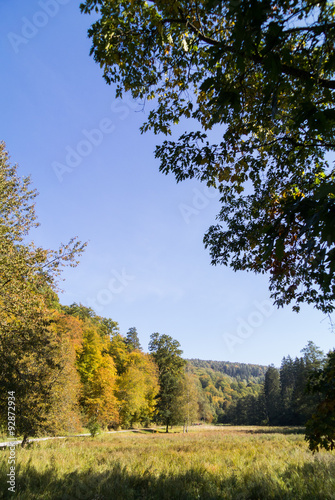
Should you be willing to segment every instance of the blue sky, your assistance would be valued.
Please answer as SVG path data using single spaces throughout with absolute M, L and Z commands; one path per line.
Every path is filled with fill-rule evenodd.
M 150 134 L 140 135 L 139 128 L 149 112 L 130 99 L 116 100 L 113 87 L 105 85 L 99 66 L 89 57 L 90 41 L 86 34 L 92 18 L 80 14 L 78 0 L 3 0 L 0 5 L 1 38 L 0 42 L 2 77 L 0 83 L 1 115 L 1 140 L 5 141 L 13 163 L 18 163 L 20 175 L 31 175 L 34 187 L 39 191 L 36 207 L 41 226 L 30 235 L 35 242 L 51 249 L 75 236 L 89 243 L 79 267 L 65 270 L 60 286 L 64 291 L 60 296 L 62 303 L 80 302 L 95 309 L 97 313 L 119 322 L 121 333 L 126 333 L 129 327 L 136 326 L 142 345 L 146 350 L 151 332 L 165 333 L 180 341 L 185 357 L 280 365 L 283 355 L 297 356 L 310 339 L 326 351 L 334 347 L 334 334 L 330 331 L 328 319 L 310 306 L 303 307 L 299 315 L 287 308 L 278 310 L 271 305 L 266 276 L 259 276 L 210 265 L 210 257 L 201 240 L 219 210 L 218 195 L 198 182 L 188 181 L 177 185 L 173 177 L 161 175 L 158 170 L 159 165 L 153 154 L 155 145 L 163 139 Z

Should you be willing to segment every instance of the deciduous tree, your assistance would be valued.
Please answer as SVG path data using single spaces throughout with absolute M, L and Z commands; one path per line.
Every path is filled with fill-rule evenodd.
M 150 338 L 149 350 L 158 367 L 159 375 L 159 381 L 160 389 L 157 398 L 157 419 L 163 423 L 166 427 L 166 432 L 168 432 L 169 426 L 178 423 L 178 415 L 179 403 L 178 399 L 180 394 L 180 383 L 184 373 L 186 362 L 181 356 L 182 352 L 178 341 L 167 335 L 161 335 L 158 333 L 153 333 Z
M 107 83 L 115 83 L 117 96 L 128 90 L 134 98 L 142 101 L 154 99 L 142 131 L 152 130 L 156 133 L 171 134 L 173 124 L 190 119 L 189 129 L 176 140 L 166 140 L 156 150 L 162 173 L 172 172 L 178 181 L 194 177 L 219 190 L 222 204 L 217 224 L 211 227 L 205 237 L 205 244 L 210 250 L 213 264 L 229 265 L 235 270 L 250 270 L 257 273 L 269 272 L 271 295 L 278 306 L 291 303 L 296 311 L 302 302 L 307 302 L 326 312 L 333 310 L 335 293 L 335 232 L 333 223 L 335 212 L 335 175 L 329 153 L 334 151 L 335 110 L 334 105 L 335 80 L 334 76 L 335 4 L 326 0 L 176 0 L 171 2 L 136 0 L 86 0 L 80 6 L 84 13 L 96 12 L 98 17 L 89 31 L 94 59 L 99 63 Z
M 100 425 L 104 427 L 118 422 L 119 418 L 119 405 L 115 394 L 116 388 L 117 373 L 113 358 L 109 352 L 110 337 L 106 335 L 102 337 L 96 325 L 90 320 L 86 320 L 83 325 L 83 342 L 82 347 L 78 354 L 77 365 L 83 387 L 82 394 L 80 399 L 82 408 L 85 413 L 88 420 L 95 421 Z
M 138 351 L 134 351 L 129 354 L 127 362 L 127 368 L 119 377 L 117 383 L 117 395 L 120 407 L 120 421 L 123 426 L 127 428 L 137 423 L 144 425 L 148 425 L 153 420 L 156 404 L 156 398 L 159 389 L 158 374 L 157 366 L 148 355 Z
M 335 351 L 331 351 L 328 355 L 324 369 L 320 368 L 313 373 L 309 382 L 309 391 L 313 394 L 321 395 L 321 400 L 306 425 L 306 438 L 312 451 L 319 451 L 320 448 L 331 450 L 335 449 Z
M 78 430 L 81 426 L 78 403 L 78 397 L 80 389 L 79 380 L 75 365 L 76 358 L 75 347 L 71 340 L 68 329 L 62 324 L 57 312 L 48 315 L 36 312 L 36 316 L 32 327 L 27 324 L 16 324 L 15 328 L 1 330 L 0 355 L 1 359 L 0 384 L 2 389 L 0 396 L 1 415 L 3 420 L 6 414 L 7 394 L 13 392 L 15 397 L 15 431 L 17 436 L 23 435 L 23 444 L 27 441 L 28 437 L 43 433 L 51 435 Z
M 0 143 L 0 353 L 2 361 L 0 379 L 3 390 L 1 394 L 1 407 L 5 405 L 5 390 L 15 393 L 17 404 L 17 432 L 24 435 L 24 439 L 39 432 L 47 432 L 54 433 L 63 427 L 67 412 L 71 415 L 75 412 L 77 380 L 73 362 L 74 352 L 70 341 L 61 328 L 57 328 L 54 308 L 59 308 L 58 299 L 55 293 L 57 286 L 56 281 L 63 265 L 74 266 L 85 245 L 73 239 L 68 245 L 62 245 L 57 251 L 47 250 L 28 242 L 29 231 L 37 226 L 34 202 L 37 192 L 31 188 L 30 178 L 19 178 L 17 167 L 10 164 L 4 143 Z
M 176 415 L 176 420 L 183 424 L 183 433 L 188 432 L 188 428 L 191 423 L 196 421 L 199 417 L 199 389 L 197 385 L 196 377 L 191 374 L 186 372 L 180 380 L 179 394 L 178 397 Z

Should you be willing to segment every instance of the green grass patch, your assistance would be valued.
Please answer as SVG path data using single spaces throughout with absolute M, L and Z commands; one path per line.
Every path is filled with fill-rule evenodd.
M 0 498 L 15 498 L 25 500 L 73 499 L 102 500 L 193 500 L 197 499 L 212 500 L 216 499 L 233 500 L 335 499 L 335 454 L 327 452 L 312 455 L 299 428 L 280 428 L 234 427 L 223 426 L 212 429 L 193 429 L 187 434 L 182 434 L 176 427 L 171 434 L 137 430 L 133 432 L 100 435 L 95 438 L 72 438 L 31 444 L 27 449 L 16 448 L 16 494 L 10 493 L 4 487 Z M 8 469 L 8 450 L 2 450 L 0 466 L 1 486 L 6 485 Z

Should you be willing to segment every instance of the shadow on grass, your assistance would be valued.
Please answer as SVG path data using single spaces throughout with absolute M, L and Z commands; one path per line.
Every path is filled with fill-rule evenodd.
M 257 429 L 250 429 L 244 430 L 245 433 L 256 434 L 282 434 L 286 435 L 293 434 L 305 434 L 305 427 L 299 426 L 295 427 L 273 427 Z
M 148 428 L 142 429 L 144 428 L 138 429 L 132 429 L 132 428 L 128 430 L 130 432 L 138 434 L 155 434 L 160 433 L 163 431 L 156 429 L 152 428 Z
M 125 467 L 115 464 L 110 470 L 98 472 L 91 469 L 84 471 L 77 470 L 60 477 L 55 470 L 50 468 L 42 472 L 37 471 L 34 467 L 28 464 L 24 470 L 17 469 L 16 494 L 3 490 L 0 498 L 13 498 L 21 500 L 196 500 L 268 500 L 325 500 L 334 498 L 330 479 L 335 474 L 335 460 L 327 463 L 318 462 L 306 464 L 302 466 L 288 466 L 278 478 L 252 469 L 242 470 L 230 469 L 225 471 L 224 475 L 217 472 L 211 473 L 204 469 L 193 469 L 173 475 L 165 474 L 156 475 L 154 470 L 144 470 L 141 474 L 128 471 Z M 3 486 L 7 480 L 0 477 Z

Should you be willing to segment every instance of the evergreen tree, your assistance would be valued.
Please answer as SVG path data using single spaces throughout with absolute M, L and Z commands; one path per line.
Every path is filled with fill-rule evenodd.
M 131 327 L 127 332 L 125 342 L 129 351 L 139 350 L 140 352 L 142 349 L 138 336 L 138 335 L 137 331 L 135 327 Z
M 270 425 L 276 425 L 279 423 L 280 407 L 280 383 L 279 372 L 274 366 L 270 366 L 267 371 L 265 375 L 264 388 L 265 404 L 267 415 L 268 421 Z
M 324 364 L 325 358 L 324 354 L 313 342 L 309 341 L 307 346 L 302 350 L 303 356 L 296 361 L 296 382 L 293 397 L 294 405 L 296 416 L 296 422 L 301 425 L 305 425 L 307 420 L 310 419 L 320 401 L 320 396 L 317 392 L 309 393 L 307 391 L 308 382 L 311 376 L 316 372 L 321 369 Z

